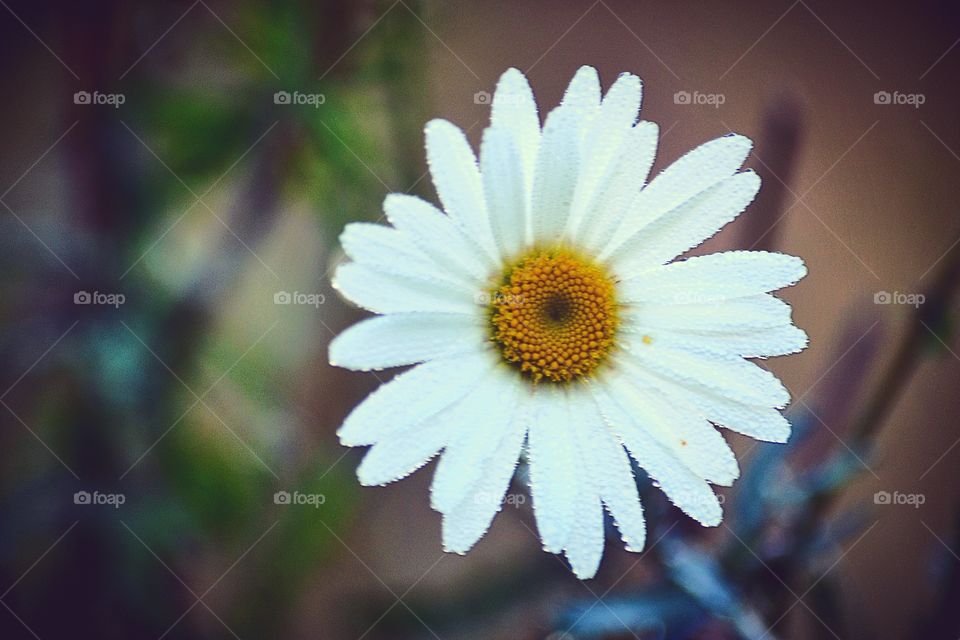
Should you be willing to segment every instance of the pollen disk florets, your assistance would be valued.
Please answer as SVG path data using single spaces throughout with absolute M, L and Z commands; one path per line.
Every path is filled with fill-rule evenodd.
M 618 321 L 613 282 L 601 267 L 567 249 L 539 250 L 529 253 L 506 270 L 501 284 L 493 293 L 491 301 L 492 338 L 499 347 L 504 360 L 516 367 L 534 382 L 547 381 L 561 384 L 591 374 L 604 359 L 613 346 Z

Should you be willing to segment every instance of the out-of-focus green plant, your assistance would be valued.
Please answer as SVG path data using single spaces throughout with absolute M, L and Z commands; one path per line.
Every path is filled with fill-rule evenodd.
M 347 536 L 358 493 L 351 473 L 325 445 L 333 426 L 296 407 L 301 380 L 316 375 L 309 358 L 321 348 L 324 307 L 274 318 L 273 293 L 307 287 L 331 296 L 324 274 L 332 241 L 347 221 L 377 217 L 384 192 L 412 185 L 419 159 L 420 120 L 407 120 L 423 95 L 400 88 L 420 77 L 424 30 L 408 11 L 398 9 L 354 46 L 371 15 L 355 2 L 244 2 L 197 7 L 130 68 L 142 51 L 121 63 L 94 30 L 76 35 L 97 69 L 105 69 L 127 98 L 123 110 L 82 114 L 96 144 L 83 150 L 83 162 L 66 165 L 65 185 L 82 184 L 93 196 L 56 223 L 69 231 L 52 244 L 80 272 L 78 283 L 52 267 L 12 276 L 7 286 L 19 291 L 44 291 L 47 281 L 57 281 L 56 309 L 28 317 L 58 335 L 76 319 L 77 325 L 32 375 L 57 384 L 14 400 L 25 421 L 73 469 L 67 470 L 53 457 L 30 456 L 3 479 L 6 491 L 31 508 L 17 509 L 57 536 L 76 521 L 76 528 L 43 563 L 45 576 L 73 580 L 97 570 L 122 589 L 108 593 L 85 589 L 67 599 L 61 579 L 26 585 L 14 605 L 32 622 L 50 605 L 78 617 L 86 633 L 100 637 L 159 637 L 194 600 L 180 579 L 200 594 L 208 577 L 225 570 L 263 536 L 223 586 L 230 605 L 220 612 L 241 637 L 281 637 L 301 594 Z M 306 210 L 320 240 L 304 244 L 291 269 L 261 263 L 261 256 L 277 251 L 276 236 Z M 136 3 L 97 22 L 118 29 L 169 24 L 166 9 Z M 110 310 L 69 306 L 70 291 L 86 287 L 124 291 L 128 303 Z M 68 499 L 79 488 L 121 491 L 127 497 L 123 510 L 81 510 Z M 32 539 L 8 525 L 0 533 L 24 557 L 38 557 L 49 540 Z M 318 507 L 274 504 L 278 489 L 325 496 Z M 277 91 L 324 95 L 320 104 L 286 105 L 273 101 Z M 176 637 L 198 637 L 201 633 L 187 621 L 178 623 Z M 416 157 L 407 157 L 413 138 L 418 140 Z M 99 616 L 106 610 L 125 611 L 122 616 Z

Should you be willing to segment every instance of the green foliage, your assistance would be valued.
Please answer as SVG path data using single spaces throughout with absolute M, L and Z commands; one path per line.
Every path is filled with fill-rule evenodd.
M 223 616 L 242 638 L 283 637 L 291 612 L 331 559 L 345 553 L 358 490 L 351 463 L 330 466 L 340 456 L 329 438 L 314 446 L 312 434 L 333 425 L 305 425 L 290 401 L 300 377 L 316 375 L 307 363 L 325 342 L 314 330 L 333 306 L 314 310 L 283 308 L 282 328 L 248 349 L 275 320 L 274 291 L 308 286 L 326 292 L 327 243 L 352 219 L 377 220 L 385 192 L 407 190 L 422 168 L 422 25 L 399 5 L 353 48 L 353 42 L 369 25 L 369 12 L 347 2 L 339 6 L 282 0 L 216 6 L 217 17 L 198 5 L 121 84 L 127 100 L 122 110 L 97 112 L 112 120 L 114 137 L 99 140 L 83 163 L 66 163 L 64 184 L 108 175 L 63 212 L 65 257 L 84 286 L 124 291 L 128 303 L 119 309 L 84 309 L 74 333 L 55 346 L 30 378 L 54 370 L 35 397 L 9 396 L 31 431 L 78 473 L 81 489 L 121 491 L 128 500 L 121 510 L 72 508 L 73 476 L 18 426 L 13 430 L 14 462 L 0 480 L 5 485 L 58 486 L 54 500 L 37 501 L 29 491 L 20 491 L 43 522 L 45 546 L 78 520 L 63 546 L 82 534 L 110 551 L 110 562 L 97 563 L 125 613 L 86 631 L 97 637 L 159 637 L 182 612 L 183 588 L 167 567 L 202 593 L 207 572 L 226 569 L 265 534 L 224 583 Z M 267 274 L 258 260 L 285 237 L 277 229 L 316 229 L 322 237 L 267 263 L 280 275 Z M 42 564 L 53 590 L 64 579 L 89 578 L 80 561 L 52 552 Z M 161 35 L 170 23 L 152 24 L 160 12 L 137 5 L 129 8 L 143 33 Z M 276 105 L 272 96 L 278 91 L 324 94 L 320 105 Z M 324 496 L 318 506 L 274 504 L 276 490 Z M 26 273 L 12 288 L 17 295 L 50 288 L 48 275 Z M 197 638 L 196 624 L 187 617 L 172 635 Z M 43 298 L 44 324 L 64 313 Z M 52 607 L 46 586 L 33 598 L 38 609 Z M 103 227 L 73 228 L 73 216 L 94 219 Z M 218 181 L 214 189 L 189 213 L 183 210 Z M 295 220 L 306 205 L 319 222 Z M 330 46 L 327 34 L 343 35 L 345 45 Z M 92 590 L 76 595 L 84 603 L 97 600 Z M 30 352 L 19 359 L 32 363 L 39 354 Z M 185 384 L 205 399 L 198 403 Z
M 201 185 L 205 182 L 219 178 L 252 141 L 237 132 L 253 132 L 256 114 L 263 109 L 263 99 L 253 92 L 243 95 L 234 95 L 205 91 L 201 88 L 185 88 L 173 89 L 165 87 L 144 98 L 142 118 L 149 131 L 148 143 L 166 164 L 195 191 L 201 194 L 204 190 Z M 176 179 L 164 172 L 157 175 L 171 187 L 170 196 L 183 197 L 184 188 Z
M 247 582 L 242 594 L 236 599 L 232 618 L 240 621 L 240 627 L 253 637 L 265 637 L 283 630 L 289 619 L 289 611 L 296 606 L 311 577 L 318 575 L 323 564 L 335 554 L 347 552 L 340 542 L 348 536 L 346 529 L 356 501 L 356 484 L 351 472 L 327 464 L 314 462 L 310 464 L 293 484 L 284 491 L 323 498 L 320 504 L 276 504 L 276 524 L 261 544 L 263 549 L 253 570 L 258 579 Z
M 164 473 L 170 484 L 170 489 L 176 496 L 195 529 L 217 540 L 230 539 L 244 534 L 266 504 L 261 497 L 269 487 L 272 479 L 268 471 L 235 441 L 228 431 L 211 416 L 207 415 L 209 430 L 220 428 L 221 432 L 203 431 L 197 428 L 197 420 L 189 416 L 174 428 L 161 444 Z M 200 406 L 193 409 L 194 415 L 207 414 L 207 409 Z

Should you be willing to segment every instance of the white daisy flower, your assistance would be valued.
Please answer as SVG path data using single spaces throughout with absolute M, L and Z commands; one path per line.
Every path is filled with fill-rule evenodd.
M 723 514 L 710 484 L 728 486 L 739 476 L 738 464 L 717 425 L 764 441 L 786 442 L 791 428 L 779 411 L 790 399 L 778 378 L 745 358 L 797 353 L 807 345 L 807 335 L 792 324 L 790 307 L 770 292 L 794 284 L 806 274 L 800 258 L 769 252 L 733 251 L 675 260 L 729 223 L 752 201 L 761 183 L 755 172 L 739 170 L 752 147 L 749 138 L 729 134 L 697 147 L 646 184 L 656 151 L 658 126 L 639 119 L 641 79 L 623 73 L 602 97 L 596 69 L 582 67 L 541 127 L 532 90 L 522 72 L 511 68 L 500 78 L 492 104 L 491 125 L 483 132 L 479 163 L 462 130 L 439 119 L 425 126 L 427 160 L 444 211 L 415 196 L 390 194 L 383 205 L 390 226 L 353 222 L 340 238 L 350 262 L 339 266 L 333 284 L 347 299 L 379 315 L 348 328 L 330 344 L 330 363 L 362 372 L 416 364 L 380 387 L 353 410 L 337 434 L 345 446 L 371 445 L 357 472 L 362 485 L 381 485 L 403 478 L 440 454 L 431 489 L 431 506 L 443 515 L 442 536 L 445 550 L 464 554 L 484 535 L 501 506 L 521 454 L 527 458 L 535 519 L 545 551 L 565 554 L 577 577 L 593 577 L 604 547 L 604 508 L 611 514 L 629 551 L 645 547 L 645 524 L 630 455 L 677 507 L 705 526 L 718 526 Z

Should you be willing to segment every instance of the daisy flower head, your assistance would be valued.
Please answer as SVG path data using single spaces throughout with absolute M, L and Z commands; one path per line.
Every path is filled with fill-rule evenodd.
M 501 507 L 519 459 L 526 457 L 537 529 L 546 552 L 564 553 L 577 577 L 592 578 L 600 564 L 604 543 L 604 510 L 610 513 L 628 550 L 642 551 L 647 533 L 631 457 L 679 509 L 706 526 L 718 526 L 723 514 L 711 485 L 729 486 L 739 475 L 737 462 L 718 426 L 765 441 L 786 442 L 791 428 L 779 411 L 790 401 L 788 391 L 772 373 L 745 358 L 792 354 L 807 346 L 806 334 L 792 324 L 790 307 L 770 292 L 794 284 L 806 274 L 802 260 L 793 256 L 757 251 L 731 251 L 678 260 L 745 210 L 761 186 L 757 174 L 740 170 L 752 144 L 742 135 L 725 135 L 693 149 L 647 183 L 658 141 L 658 125 L 639 119 L 641 79 L 625 72 L 603 95 L 596 70 L 585 66 L 575 74 L 560 103 L 541 123 L 532 91 L 522 72 L 511 68 L 499 79 L 477 158 L 462 131 L 445 120 L 432 120 L 425 128 L 427 161 L 443 209 L 410 195 L 388 194 L 383 205 L 389 225 L 351 223 L 340 238 L 349 262 L 338 267 L 333 286 L 350 301 L 378 315 L 349 327 L 330 344 L 330 363 L 359 371 L 414 365 L 377 389 L 353 410 L 337 433 L 344 446 L 372 445 L 356 472 L 363 485 L 382 485 L 405 477 L 439 455 L 431 487 L 431 506 L 442 514 L 443 548 L 464 554 L 483 536 Z

